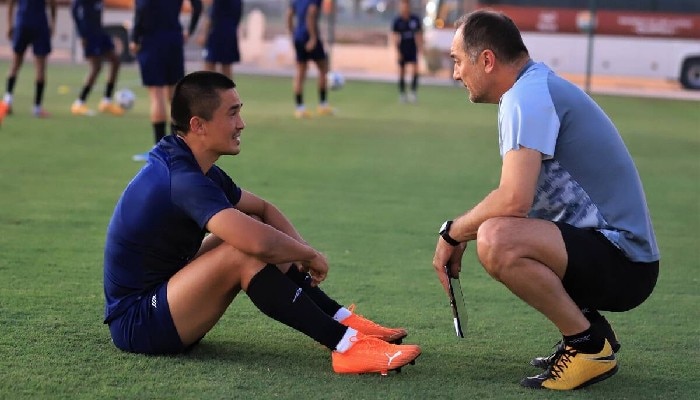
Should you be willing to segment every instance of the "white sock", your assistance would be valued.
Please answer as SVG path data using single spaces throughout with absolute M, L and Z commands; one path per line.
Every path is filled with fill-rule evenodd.
M 352 312 L 347 309 L 348 308 L 342 307 L 334 314 L 333 319 L 337 321 L 337 322 L 341 322 L 347 318 L 352 315 Z
M 350 338 L 356 337 L 358 332 L 352 328 L 348 328 L 346 332 L 339 342 L 336 346 L 336 352 L 343 353 L 350 349 L 354 343 Z
M 13 99 L 11 94 L 7 93 L 4 96 L 3 101 L 7 104 L 11 104 Z

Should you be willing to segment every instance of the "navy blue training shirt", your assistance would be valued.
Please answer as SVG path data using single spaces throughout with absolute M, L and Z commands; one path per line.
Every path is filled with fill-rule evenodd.
M 127 186 L 117 204 L 108 227 L 104 256 L 105 323 L 117 317 L 145 291 L 167 281 L 177 272 L 191 261 L 197 252 L 206 233 L 206 225 L 211 217 L 224 209 L 231 208 L 238 203 L 241 197 L 241 190 L 224 171 L 215 165 L 204 175 L 189 148 L 181 138 L 170 134 L 162 139 L 151 151 L 147 162 Z

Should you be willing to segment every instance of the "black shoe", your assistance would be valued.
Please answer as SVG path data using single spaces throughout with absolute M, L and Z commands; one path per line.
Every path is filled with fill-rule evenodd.
M 613 329 L 606 319 L 603 316 L 603 318 L 595 322 L 592 327 L 602 333 L 611 345 L 613 352 L 616 353 L 620 350 L 621 345 L 618 340 Z M 554 364 L 554 361 L 557 357 L 564 349 L 564 345 L 562 339 L 554 345 L 555 351 L 548 356 L 534 358 L 529 362 L 533 366 L 542 369 L 547 369 Z

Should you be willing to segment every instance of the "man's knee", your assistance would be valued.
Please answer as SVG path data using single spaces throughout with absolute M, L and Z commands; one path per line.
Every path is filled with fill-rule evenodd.
M 482 223 L 477 232 L 477 255 L 481 263 L 489 274 L 495 279 L 500 281 L 501 275 L 509 268 L 513 265 L 517 258 L 514 244 L 509 233 L 509 218 L 493 218 Z

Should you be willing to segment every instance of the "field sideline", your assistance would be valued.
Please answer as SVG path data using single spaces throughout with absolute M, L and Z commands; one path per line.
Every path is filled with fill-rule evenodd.
M 332 268 L 323 288 L 343 304 L 356 303 L 358 312 L 388 325 L 402 325 L 410 331 L 406 342 L 420 344 L 424 352 L 415 365 L 384 378 L 378 375 L 343 376 L 332 373 L 329 352 L 310 339 L 262 315 L 243 294 L 237 298 L 218 326 L 189 354 L 173 357 L 148 357 L 120 352 L 111 344 L 107 327 L 103 325 L 102 254 L 106 226 L 119 194 L 141 165 L 130 158 L 152 146 L 147 97 L 133 65 L 124 67 L 120 87 L 130 86 L 137 94 L 136 107 L 123 117 L 74 117 L 68 113 L 85 73 L 85 66 L 51 65 L 44 102 L 53 118 L 39 121 L 30 116 L 34 74 L 30 56 L 17 82 L 15 110 L 0 129 L 0 398 L 97 398 L 394 399 L 583 399 L 700 399 L 697 365 L 700 358 L 700 294 L 697 274 L 700 263 L 700 121 L 699 102 L 595 96 L 619 128 L 641 173 L 662 254 L 661 273 L 656 291 L 645 304 L 626 314 L 606 313 L 622 342 L 617 376 L 572 394 L 520 389 L 520 378 L 538 372 L 527 364 L 532 356 L 547 354 L 558 339 L 556 329 L 483 271 L 470 248 L 465 257 L 462 279 L 469 317 L 465 340 L 455 338 L 449 305 L 430 265 L 440 223 L 466 210 L 497 184 L 500 170 L 494 105 L 470 105 L 462 89 L 445 86 L 421 87 L 419 105 L 399 105 L 395 84 L 349 81 L 341 91 L 329 93 L 332 104 L 340 110 L 337 116 L 300 121 L 292 119 L 293 98 L 290 78 L 241 75 L 236 79 L 244 105 L 242 114 L 247 126 L 242 135 L 242 154 L 218 162 L 239 185 L 272 201 L 290 217 L 307 241 L 327 255 Z M 103 74 L 87 102 L 95 109 L 103 91 Z M 315 89 L 308 83 L 305 96 L 312 109 L 316 104 Z M 3 85 L 8 64 L 0 60 Z

